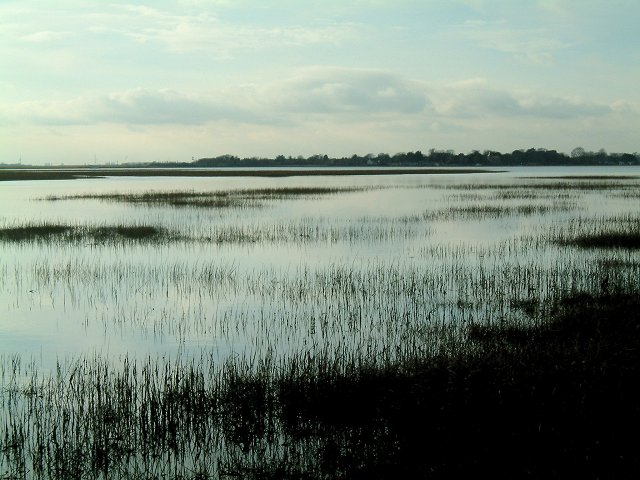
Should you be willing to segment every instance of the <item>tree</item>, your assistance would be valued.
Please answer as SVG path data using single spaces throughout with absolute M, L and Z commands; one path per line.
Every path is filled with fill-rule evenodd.
M 584 148 L 580 147 L 575 147 L 571 152 L 571 157 L 573 158 L 577 158 L 585 156 L 585 152 Z

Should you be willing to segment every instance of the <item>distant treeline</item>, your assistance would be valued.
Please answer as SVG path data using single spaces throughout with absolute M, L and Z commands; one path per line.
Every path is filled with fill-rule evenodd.
M 282 167 L 305 166 L 314 167 L 319 166 L 346 167 L 369 166 L 481 166 L 493 167 L 506 166 L 601 165 L 640 165 L 640 153 L 608 153 L 603 150 L 592 152 L 579 148 L 574 149 L 569 155 L 553 150 L 531 148 L 527 150 L 516 150 L 507 154 L 491 150 L 479 151 L 475 150 L 469 153 L 456 153 L 451 150 L 443 151 L 432 149 L 425 154 L 420 151 L 390 155 L 385 153 L 336 158 L 325 155 L 314 155 L 306 158 L 301 156 L 296 157 L 280 155 L 274 158 L 241 158 L 231 155 L 223 155 L 213 158 L 202 158 L 187 164 L 196 167 Z
M 84 165 L 88 167 L 112 167 L 116 166 L 130 168 L 143 167 L 164 168 L 215 167 L 334 167 L 427 167 L 470 166 L 479 167 L 528 166 L 579 166 L 602 165 L 640 165 L 640 153 L 607 153 L 604 149 L 594 152 L 577 147 L 568 155 L 559 151 L 540 148 L 532 148 L 525 150 L 517 150 L 507 153 L 491 150 L 478 151 L 474 150 L 469 153 L 456 153 L 452 150 L 440 150 L 430 149 L 426 154 L 419 151 L 390 155 L 385 153 L 361 155 L 353 155 L 349 157 L 331 157 L 319 154 L 307 157 L 278 155 L 274 158 L 251 157 L 245 158 L 227 154 L 209 158 L 202 158 L 188 162 L 143 162 L 100 165 Z M 0 168 L 5 167 L 31 167 L 27 165 L 9 164 L 0 164 Z

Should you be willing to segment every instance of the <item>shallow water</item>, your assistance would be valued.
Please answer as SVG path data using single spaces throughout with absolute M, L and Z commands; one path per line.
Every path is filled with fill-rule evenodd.
M 531 198 L 495 199 L 508 184 L 516 191 L 561 180 L 530 178 L 566 175 L 640 175 L 640 168 L 542 168 L 511 169 L 507 172 L 479 174 L 261 178 L 149 178 L 121 177 L 81 180 L 4 182 L 0 187 L 0 227 L 43 222 L 93 226 L 131 224 L 162 226 L 188 239 L 143 243 L 45 242 L 0 244 L 0 351 L 8 357 L 17 354 L 34 359 L 46 370 L 62 358 L 96 355 L 104 358 L 214 355 L 222 362 L 231 355 L 253 357 L 269 354 L 285 357 L 294 352 L 326 349 L 340 343 L 354 350 L 402 347 L 410 337 L 428 348 L 437 340 L 428 334 L 431 323 L 443 322 L 462 326 L 471 321 L 527 320 L 512 307 L 515 301 L 534 297 L 543 305 L 562 291 L 597 286 L 602 272 L 598 259 L 638 262 L 637 254 L 614 251 L 578 251 L 533 241 L 551 229 L 564 230 L 574 218 L 601 220 L 614 216 L 637 215 L 639 199 L 614 196 L 621 189 L 638 192 L 638 179 L 610 180 L 612 189 L 531 189 Z M 46 201 L 47 196 L 189 190 L 210 191 L 294 187 L 361 187 L 361 191 L 263 201 L 261 208 L 216 208 L 151 206 L 93 199 Z M 554 206 L 551 210 L 528 214 L 467 212 L 451 210 L 482 207 Z M 619 273 L 619 283 L 635 281 L 638 266 Z

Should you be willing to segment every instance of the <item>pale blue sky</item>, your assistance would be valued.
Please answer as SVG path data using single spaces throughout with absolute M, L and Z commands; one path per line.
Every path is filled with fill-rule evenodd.
M 448 0 L 370 0 L 316 1 L 198 0 L 135 2 L 0 0 L 0 162 L 61 163 L 109 162 L 185 160 L 228 153 L 243 156 L 307 155 L 316 154 L 343 155 L 436 149 L 509 151 L 519 148 L 542 147 L 568 152 L 575 146 L 613 152 L 640 151 L 640 3 L 636 0 Z

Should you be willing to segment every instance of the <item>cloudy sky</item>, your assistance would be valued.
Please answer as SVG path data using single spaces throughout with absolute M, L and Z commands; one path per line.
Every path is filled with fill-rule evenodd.
M 575 147 L 612 152 L 640 152 L 640 2 L 633 0 L 162 0 L 154 1 L 0 0 L 0 163 L 78 163 L 140 161 L 182 161 L 225 154 L 257 156 L 328 154 L 332 156 L 436 149 L 509 151 L 520 148 L 543 147 L 568 152 Z

